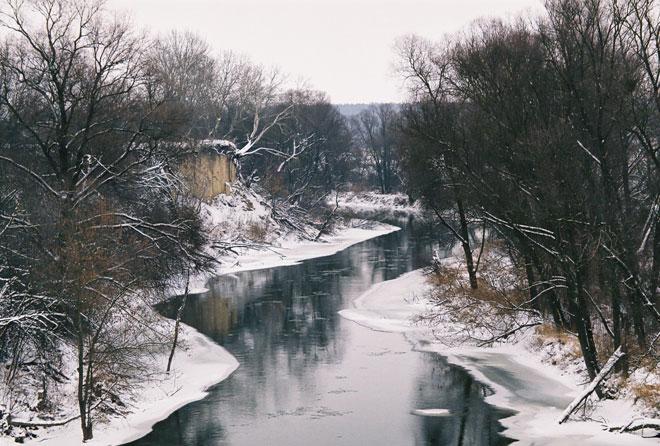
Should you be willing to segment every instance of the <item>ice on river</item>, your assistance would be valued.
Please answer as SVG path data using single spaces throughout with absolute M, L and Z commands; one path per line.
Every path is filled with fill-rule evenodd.
M 541 362 L 540 352 L 532 352 L 527 349 L 524 341 L 492 348 L 481 348 L 466 346 L 450 347 L 437 341 L 435 333 L 452 331 L 452 327 L 436 327 L 433 331 L 413 322 L 414 317 L 428 308 L 429 304 L 425 299 L 425 293 L 429 289 L 422 270 L 415 270 L 398 278 L 375 285 L 353 302 L 352 308 L 339 311 L 343 317 L 374 330 L 403 333 L 416 350 L 436 352 L 446 357 L 450 362 L 465 368 L 477 379 L 490 387 L 495 392 L 486 398 L 488 402 L 499 407 L 514 411 L 516 415 L 500 420 L 507 430 L 503 434 L 521 441 L 515 444 L 554 445 L 579 444 L 583 446 L 610 445 L 614 446 L 658 444 L 657 439 L 643 438 L 637 435 L 606 432 L 600 422 L 571 422 L 560 425 L 555 422 L 563 410 L 581 390 L 574 376 L 561 375 L 559 369 Z M 609 424 L 621 424 L 632 413 L 631 402 L 623 400 L 606 402 L 599 410 L 599 415 L 605 415 Z
M 414 415 L 432 417 L 442 417 L 450 415 L 450 411 L 446 409 L 441 409 L 435 408 L 437 409 L 417 409 L 410 412 Z

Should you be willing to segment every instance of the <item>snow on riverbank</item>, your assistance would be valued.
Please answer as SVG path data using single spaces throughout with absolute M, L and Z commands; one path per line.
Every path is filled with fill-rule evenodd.
M 426 328 L 414 324 L 412 319 L 414 315 L 422 313 L 428 310 L 430 306 L 425 297 L 430 288 L 423 274 L 423 270 L 419 269 L 405 274 L 395 279 L 378 283 L 371 288 L 353 302 L 353 308 L 341 310 L 340 315 L 359 324 L 378 331 L 397 332 L 426 331 Z
M 360 242 L 376 237 L 400 230 L 399 227 L 383 223 L 374 223 L 364 227 L 346 227 L 331 235 L 323 236 L 318 242 L 302 241 L 292 237 L 283 239 L 278 246 L 273 247 L 266 251 L 249 250 L 236 257 L 232 257 L 232 263 L 218 269 L 218 273 L 223 274 L 236 273 L 236 272 L 296 264 L 308 259 L 329 256 Z
M 463 345 L 450 347 L 437 341 L 438 335 L 452 333 L 457 327 L 442 325 L 433 329 L 413 323 L 413 318 L 431 307 L 425 296 L 430 289 L 422 270 L 415 270 L 396 279 L 377 284 L 353 302 L 353 307 L 339 312 L 343 317 L 375 330 L 403 333 L 417 350 L 436 352 L 446 357 L 451 362 L 467 369 L 475 378 L 491 387 L 494 393 L 485 399 L 491 404 L 516 411 L 517 415 L 501 420 L 506 429 L 505 435 L 521 440 L 519 444 L 552 445 L 578 444 L 591 446 L 602 445 L 632 445 L 657 444 L 657 439 L 643 438 L 639 435 L 612 433 L 603 430 L 600 421 L 604 421 L 609 425 L 617 425 L 629 421 L 635 410 L 630 400 L 610 400 L 601 402 L 592 417 L 600 422 L 571 422 L 560 425 L 555 421 L 562 411 L 581 390 L 580 375 L 571 374 L 542 361 L 544 352 L 536 347 L 530 334 L 521 338 L 517 342 L 490 348 L 480 348 Z
M 191 278 L 189 292 L 193 294 L 205 292 L 208 279 L 213 276 L 229 274 L 245 271 L 297 264 L 304 260 L 320 257 L 330 256 L 351 246 L 369 239 L 400 230 L 400 228 L 392 225 L 381 223 L 372 223 L 367 228 L 361 227 L 346 227 L 331 235 L 324 236 L 316 242 L 301 240 L 293 236 L 287 237 L 279 241 L 278 245 L 270 246 L 265 249 L 241 249 L 238 255 L 226 256 L 221 259 L 221 264 L 212 273 L 208 273 Z M 184 293 L 185 283 L 171 289 L 170 294 L 175 295 Z
M 423 211 L 419 202 L 411 204 L 407 195 L 401 193 L 383 194 L 371 191 L 369 192 L 340 192 L 338 199 L 338 203 L 340 208 L 362 213 L 386 213 L 395 215 L 399 214 L 416 215 L 420 215 Z M 330 194 L 328 198 L 328 206 L 335 206 L 335 194 Z
M 317 241 L 310 240 L 310 235 L 315 236 L 318 230 L 306 224 L 301 224 L 299 230 L 293 230 L 273 218 L 273 211 L 266 199 L 256 192 L 242 187 L 237 187 L 233 195 L 220 195 L 213 204 L 203 204 L 202 213 L 208 232 L 215 241 L 234 246 L 231 253 L 225 253 L 216 259 L 220 262 L 214 271 L 191 278 L 190 293 L 204 292 L 207 280 L 212 276 L 273 267 L 278 266 L 292 265 L 311 258 L 328 256 L 365 240 L 399 230 L 399 227 L 369 220 L 351 219 L 341 222 L 335 229 L 332 234 L 324 235 Z M 180 284 L 171 290 L 172 295 L 184 293 L 185 284 Z
M 151 431 L 154 424 L 166 418 L 177 409 L 191 402 L 204 398 L 211 386 L 227 378 L 239 365 L 235 358 L 222 347 L 192 328 L 182 324 L 180 335 L 180 343 L 186 347 L 177 350 L 170 374 L 158 373 L 139 387 L 126 403 L 132 411 L 124 417 L 114 416 L 106 423 L 95 424 L 94 439 L 83 444 L 95 446 L 118 445 L 138 439 Z M 46 444 L 50 446 L 69 446 L 82 444 L 82 437 L 79 420 L 75 420 L 64 426 L 38 430 L 36 438 L 26 440 L 24 444 Z M 154 357 L 153 363 L 163 369 L 167 361 L 168 351 L 164 351 Z M 0 444 L 17 444 L 10 438 L 2 437 Z
M 174 356 L 173 371 L 169 374 L 157 373 L 144 383 L 139 385 L 131 396 L 122 396 L 131 411 L 124 417 L 112 415 L 107 422 L 95 424 L 94 439 L 84 444 L 95 445 L 118 445 L 137 439 L 151 431 L 153 425 L 186 404 L 204 398 L 207 394 L 207 389 L 228 377 L 239 365 L 236 359 L 222 347 L 192 328 L 182 324 L 179 348 Z M 332 235 L 325 236 L 318 242 L 303 240 L 291 234 L 276 241 L 278 246 L 266 250 L 242 249 L 237 256 L 227 257 L 215 273 L 195 278 L 193 285 L 197 292 L 202 291 L 206 282 L 212 275 L 234 273 L 242 271 L 294 264 L 306 259 L 331 255 L 359 242 L 395 231 L 401 228 L 385 224 L 361 222 L 359 226 L 343 228 Z M 59 446 L 82 444 L 79 420 L 72 420 L 68 425 L 37 430 L 37 438 L 26 439 L 24 444 L 45 444 Z M 164 369 L 169 351 L 163 348 L 152 359 L 155 371 Z M 71 379 L 66 389 L 68 413 L 75 415 L 73 403 L 75 379 Z M 164 330 L 171 330 L 172 321 L 153 315 L 163 324 Z M 0 437 L 0 445 L 16 444 L 11 437 Z

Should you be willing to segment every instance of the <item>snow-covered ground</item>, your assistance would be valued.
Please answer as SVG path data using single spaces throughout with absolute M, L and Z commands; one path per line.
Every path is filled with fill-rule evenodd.
M 222 256 L 216 270 L 191 279 L 191 292 L 202 292 L 209 277 L 221 274 L 293 264 L 306 259 L 331 255 L 359 242 L 401 229 L 391 225 L 354 220 L 346 222 L 332 234 L 323 236 L 319 241 L 312 241 L 298 232 L 289 230 L 273 218 L 269 205 L 259 194 L 249 190 L 243 190 L 233 196 L 219 196 L 215 203 L 203 205 L 202 213 L 208 230 L 215 241 L 237 244 L 253 244 L 255 235 L 260 239 L 254 248 L 246 247 L 236 249 L 236 254 Z M 223 348 L 191 327 L 182 324 L 177 350 L 171 374 L 156 373 L 134 389 L 131 395 L 122 395 L 122 399 L 129 407 L 126 416 L 114 415 L 104 422 L 97 422 L 94 427 L 94 439 L 84 444 L 95 445 L 118 445 L 134 440 L 148 433 L 155 424 L 186 404 L 204 398 L 208 388 L 227 378 L 239 365 L 236 359 Z M 26 438 L 24 443 L 68 446 L 82 444 L 80 424 L 77 419 L 63 426 L 38 429 L 36 438 Z M 62 393 L 64 419 L 75 414 L 75 379 L 70 379 Z M 150 358 L 156 370 L 164 369 L 169 351 L 163 348 Z M 172 321 L 163 318 L 147 307 L 163 330 L 171 330 Z M 16 444 L 13 438 L 0 436 L 0 445 Z M 35 421 L 33 413 L 20 417 L 26 421 Z M 184 287 L 176 286 L 171 289 L 171 294 L 181 292 Z M 302 230 L 313 231 L 308 226 Z
M 294 238 L 284 238 L 278 246 L 272 247 L 267 251 L 259 251 L 251 250 L 233 258 L 231 264 L 220 268 L 218 272 L 222 274 L 280 266 L 297 264 L 306 259 L 329 256 L 368 239 L 400 230 L 397 226 L 381 223 L 371 225 L 367 228 L 359 227 L 344 227 L 335 234 L 324 236 L 317 242 L 298 240 Z
M 340 192 L 338 198 L 338 202 L 340 209 L 349 210 L 361 213 L 370 213 L 377 214 L 382 213 L 398 215 L 405 214 L 419 215 L 423 212 L 421 204 L 418 202 L 411 204 L 409 198 L 403 193 L 382 194 L 372 191 L 368 192 Z M 335 194 L 330 194 L 328 198 L 328 206 L 335 206 Z
M 228 377 L 239 365 L 235 358 L 222 347 L 192 328 L 182 324 L 180 335 L 180 343 L 186 347 L 177 350 L 173 364 L 173 370 L 168 374 L 164 373 L 156 374 L 138 388 L 127 402 L 131 411 L 124 417 L 114 416 L 105 424 L 95 424 L 94 439 L 84 444 L 95 445 L 116 445 L 132 441 L 150 432 L 153 425 L 184 405 L 203 398 L 207 395 L 207 389 Z M 25 444 L 46 444 L 50 446 L 69 446 L 82 444 L 80 422 L 76 419 L 65 425 L 36 431 L 38 437 L 24 441 Z M 168 352 L 164 351 L 154 358 L 154 363 L 164 368 L 167 361 Z M 9 437 L 0 437 L 0 444 L 17 444 Z
M 280 222 L 273 218 L 271 204 L 256 191 L 237 186 L 232 195 L 220 195 L 212 204 L 202 204 L 202 215 L 211 237 L 217 241 L 238 247 L 232 248 L 235 253 L 226 253 L 218 258 L 219 264 L 213 272 L 200 275 L 191 279 L 190 288 L 192 293 L 203 292 L 209 276 L 294 264 L 306 259 L 331 255 L 359 242 L 401 229 L 388 224 L 357 219 L 342 222 L 331 234 L 325 235 L 318 241 L 311 241 L 309 236 L 315 237 L 317 230 L 308 225 L 301 224 L 299 230 L 293 230 Z M 181 284 L 172 289 L 171 294 L 181 294 L 186 287 Z M 391 200 L 395 195 L 386 195 Z M 253 245 L 244 248 L 240 245 Z
M 631 445 L 658 444 L 657 438 L 643 438 L 638 434 L 625 434 L 613 433 L 603 430 L 602 424 L 615 425 L 627 423 L 637 410 L 629 399 L 600 401 L 591 418 L 597 421 L 558 424 L 556 420 L 563 410 L 582 389 L 582 377 L 543 361 L 547 354 L 543 347 L 539 348 L 531 332 L 512 343 L 489 348 L 479 348 L 466 345 L 450 346 L 438 341 L 439 335 L 453 332 L 457 327 L 441 325 L 432 329 L 414 322 L 416 316 L 430 309 L 431 305 L 427 299 L 429 286 L 422 270 L 415 270 L 396 279 L 377 284 L 353 302 L 353 307 L 339 312 L 343 317 L 375 330 L 403 333 L 416 349 L 436 352 L 446 357 L 451 362 L 467 369 L 475 378 L 491 387 L 494 393 L 486 398 L 489 403 L 516 411 L 517 415 L 501 420 L 506 429 L 505 435 L 521 440 L 518 444 L 555 445 L 581 444 L 586 445 Z

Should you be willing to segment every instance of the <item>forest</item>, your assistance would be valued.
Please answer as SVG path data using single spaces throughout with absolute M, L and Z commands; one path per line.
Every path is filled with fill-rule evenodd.
M 514 264 L 524 272 L 528 294 L 487 308 L 517 321 L 497 326 L 489 317 L 482 321 L 493 337 L 491 341 L 550 319 L 557 329 L 575 333 L 591 380 L 599 373 L 602 358 L 621 348 L 629 357 L 619 365 L 657 359 L 660 257 L 659 193 L 660 65 L 658 7 L 651 1 L 550 1 L 546 3 L 547 17 L 537 21 L 483 22 L 448 44 L 436 44 L 414 36 L 403 38 L 398 45 L 402 74 L 407 80 L 413 101 L 403 108 L 402 164 L 409 173 L 408 188 L 442 219 L 442 212 L 451 208 L 455 215 L 447 226 L 463 246 L 470 288 L 477 289 L 479 284 L 468 227 L 479 223 L 495 231 L 510 253 Z M 470 310 L 464 302 L 451 309 L 456 314 Z
M 181 165 L 210 147 L 236 165 L 240 186 L 257 192 L 272 211 L 272 219 L 310 242 L 342 225 L 338 212 L 341 194 L 396 194 L 420 209 L 438 237 L 447 234 L 461 251 L 460 270 L 453 273 L 439 260 L 430 268 L 433 310 L 419 318 L 423 324 L 459 323 L 461 341 L 493 346 L 538 328 L 577 339 L 580 360 L 597 396 L 606 399 L 613 390 L 599 384 L 611 370 L 625 378 L 641 368 L 658 372 L 660 326 L 660 8 L 655 0 L 545 0 L 543 15 L 501 19 L 482 19 L 440 41 L 413 34 L 398 37 L 392 57 L 406 96 L 405 102 L 337 106 L 324 91 L 291 86 L 285 73 L 230 50 L 220 51 L 195 32 L 173 31 L 163 35 L 148 35 L 99 0 L 4 0 L 0 12 L 0 298 L 1 432 L 79 423 L 83 441 L 94 439 L 95 426 L 110 414 L 126 413 L 123 395 L 167 364 L 153 363 L 157 352 L 169 352 L 168 373 L 186 300 L 177 313 L 176 327 L 160 324 L 152 307 L 167 300 L 172 288 L 184 283 L 187 297 L 191 277 L 216 272 L 221 257 L 249 247 L 263 249 L 268 231 L 257 225 L 230 241 L 217 239 L 204 222 L 205 203 L 191 193 Z M 75 380 L 75 412 L 65 419 L 16 420 L 12 413 L 48 413 L 55 408 L 53 393 L 67 379 Z M 502 254 L 506 270 L 494 275 L 488 252 Z M 657 405 L 658 383 L 645 388 Z
M 388 108 L 368 109 L 354 122 L 344 118 L 321 91 L 283 89 L 284 74 L 231 52 L 216 54 L 201 37 L 189 32 L 173 32 L 160 38 L 149 37 L 113 14 L 99 1 L 56 0 L 8 1 L 2 9 L 2 26 L 5 32 L 0 59 L 1 107 L 0 192 L 0 358 L 7 366 L 3 384 L 11 391 L 13 381 L 27 369 L 39 393 L 38 406 L 48 407 L 50 382 L 61 380 L 67 364 L 62 364 L 63 348 L 75 350 L 78 413 L 85 440 L 93 437 L 93 417 L 107 405 L 137 376 L 150 372 L 141 355 L 169 342 L 171 334 L 152 329 L 150 315 L 140 309 L 159 300 L 168 286 L 196 272 L 209 270 L 216 261 L 206 248 L 213 242 L 202 228 L 198 202 L 187 191 L 178 166 L 213 140 L 238 164 L 244 184 L 260 183 L 277 199 L 305 215 L 321 205 L 325 196 L 352 179 L 362 177 L 372 159 L 380 166 L 374 174 L 385 192 L 394 185 L 394 146 L 381 142 L 388 134 L 393 112 Z M 359 125 L 371 152 L 362 156 L 356 148 L 352 128 Z

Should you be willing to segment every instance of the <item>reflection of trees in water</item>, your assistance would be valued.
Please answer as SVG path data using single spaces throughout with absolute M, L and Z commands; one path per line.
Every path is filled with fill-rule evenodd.
M 420 367 L 417 382 L 417 391 L 414 408 L 436 408 L 449 409 L 451 416 L 444 417 L 418 417 L 421 427 L 420 431 L 423 441 L 417 441 L 417 444 L 452 446 L 495 445 L 505 445 L 512 442 L 499 436 L 502 428 L 497 419 L 505 413 L 485 403 L 484 399 L 490 392 L 488 388 L 474 380 L 465 370 L 450 364 L 442 357 L 431 353 L 421 355 L 426 367 Z
M 250 367 L 257 375 L 268 373 L 276 365 L 285 367 L 278 372 L 299 375 L 308 373 L 306 368 L 318 362 L 337 362 L 341 356 L 342 343 L 336 335 L 340 317 L 337 312 L 374 283 L 394 278 L 428 261 L 430 254 L 427 242 L 403 232 L 366 243 L 359 249 L 352 249 L 331 257 L 312 260 L 293 266 L 245 272 L 212 280 L 210 292 L 190 298 L 183 315 L 184 322 L 195 327 L 226 347 L 233 354 L 240 356 L 242 368 Z M 174 299 L 163 312 L 168 313 L 178 304 Z
M 375 283 L 395 278 L 404 273 L 429 263 L 433 246 L 449 246 L 453 242 L 439 232 L 429 234 L 427 225 L 408 222 L 405 230 L 362 244 L 333 256 L 311 260 L 294 266 L 244 272 L 211 280 L 209 293 L 190 297 L 182 320 L 223 345 L 239 360 L 241 366 L 231 377 L 217 386 L 206 399 L 187 406 L 156 426 L 152 434 L 134 443 L 141 446 L 154 445 L 206 445 L 231 443 L 230 431 L 245 429 L 259 429 L 259 425 L 235 426 L 231 424 L 257 419 L 257 412 L 277 411 L 288 398 L 303 400 L 315 383 L 317 366 L 341 361 L 346 345 L 341 336 L 339 311 Z M 431 355 L 423 355 L 429 363 L 420 372 L 416 407 L 445 407 L 462 416 L 447 418 L 419 418 L 418 444 L 490 444 L 477 442 L 495 435 L 497 427 L 493 420 L 494 416 L 483 402 L 483 388 L 472 381 L 466 373 Z M 160 310 L 165 314 L 174 314 L 179 303 L 174 298 Z

